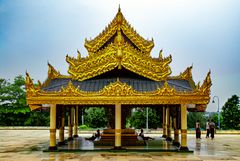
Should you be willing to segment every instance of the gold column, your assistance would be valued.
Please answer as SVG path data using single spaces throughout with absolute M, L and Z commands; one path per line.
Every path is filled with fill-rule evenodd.
M 64 145 L 65 144 L 64 137 L 64 128 L 65 124 L 64 126 L 65 118 L 65 107 L 63 106 L 58 107 L 61 108 L 61 126 L 59 130 L 59 140 L 58 145 Z
M 115 104 L 115 147 L 113 148 L 117 149 L 121 149 L 121 104 Z
M 73 109 L 74 108 L 70 107 L 68 117 L 68 140 L 73 140 L 73 125 L 72 127 L 73 121 Z
M 49 150 L 55 150 L 57 149 L 56 142 L 56 104 L 51 104 L 50 107 L 50 139 Z
M 74 137 L 78 137 L 78 106 L 76 106 L 75 110 L 75 114 L 74 117 L 75 115 L 74 120 Z
M 186 104 L 181 104 L 181 145 L 180 150 L 184 150 L 188 151 L 187 142 L 187 109 Z
M 163 125 L 162 123 L 163 127 L 163 133 L 162 137 L 166 138 L 167 136 L 167 130 L 166 117 L 166 108 L 167 107 L 163 106 Z
M 176 113 L 175 116 L 173 120 L 174 124 L 174 140 L 173 144 L 177 146 L 180 146 L 179 139 L 179 130 L 177 126 L 177 115 Z M 177 113 L 177 111 L 175 112 Z
M 168 107 L 170 106 L 166 107 L 166 117 L 167 131 L 167 136 L 166 140 L 168 141 L 172 141 L 171 134 L 171 120 L 170 111 L 170 107 Z

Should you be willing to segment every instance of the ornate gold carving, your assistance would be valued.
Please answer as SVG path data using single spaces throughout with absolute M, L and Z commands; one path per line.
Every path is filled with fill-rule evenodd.
M 120 103 L 121 104 L 133 105 L 170 104 L 197 104 L 195 111 L 204 111 L 210 99 L 210 90 L 211 84 L 210 71 L 208 74 L 201 87 L 199 82 L 196 87 L 192 77 L 192 66 L 187 68 L 185 71 L 178 76 L 170 77 L 171 69 L 169 66 L 172 60 L 171 55 L 163 58 L 162 49 L 159 54 L 159 58 L 153 58 L 150 56 L 150 52 L 154 45 L 153 40 L 149 41 L 144 39 L 131 27 L 122 14 L 120 9 L 113 20 L 102 33 L 92 40 L 86 40 L 85 43 L 89 55 L 86 57 L 81 57 L 81 53 L 77 50 L 77 58 L 74 58 L 67 55 L 66 60 L 69 64 L 68 72 L 71 76 L 64 76 L 54 69 L 52 65 L 48 64 L 49 67 L 47 80 L 42 85 L 39 81 L 39 85 L 35 87 L 28 73 L 26 73 L 27 102 L 32 110 L 41 107 L 42 104 L 55 104 L 70 105 L 74 104 L 83 105 L 111 105 Z M 62 86 L 61 90 L 52 92 L 43 91 L 42 88 L 47 86 L 52 79 L 70 78 L 73 80 L 84 81 L 117 68 L 120 69 L 125 68 L 132 72 L 147 78 L 157 81 L 165 81 L 163 86 L 154 91 L 146 92 L 140 92 L 135 90 L 130 86 L 117 80 L 115 83 L 112 83 L 105 87 L 101 90 L 96 92 L 90 92 L 82 91 L 80 87 L 75 87 L 71 80 L 66 87 Z M 189 81 L 193 91 L 177 91 L 167 83 L 167 79 L 180 79 Z
M 77 59 L 80 60 L 81 60 L 81 54 L 79 50 L 77 50 L 78 55 Z
M 60 72 L 55 70 L 53 66 L 49 63 L 48 64 L 48 68 L 49 66 L 48 71 L 48 77 L 49 79 L 53 79 L 57 78 L 61 76 Z
M 168 78 L 172 79 L 180 79 L 189 80 L 187 81 L 192 80 L 192 66 L 189 67 L 187 67 L 187 69 L 183 72 L 182 72 L 177 76 L 172 76 Z
M 137 92 L 136 91 L 132 89 L 132 87 L 126 84 L 119 81 L 114 82 L 116 83 L 112 83 L 105 87 L 99 92 L 101 94 L 99 95 L 110 96 L 130 96 L 137 95 Z
M 168 85 L 167 81 L 165 81 L 163 87 L 162 88 L 158 88 L 154 93 L 154 94 L 159 95 L 167 95 L 171 96 L 172 95 L 176 95 L 176 90 Z
M 177 76 L 170 76 L 169 79 L 180 79 L 187 80 L 189 83 L 192 89 L 195 89 L 196 87 L 195 83 L 192 77 L 192 67 L 194 66 L 189 66 L 191 67 L 187 67 L 187 68 L 182 74 L 182 72 Z
M 26 93 L 27 97 L 32 96 L 37 96 L 40 90 L 40 88 L 36 88 L 33 83 L 32 79 L 31 79 L 29 74 L 26 72 Z
M 191 80 L 192 78 L 192 66 L 188 67 L 182 74 L 181 72 L 179 77 L 186 80 Z
M 210 77 L 211 73 L 210 71 L 209 71 L 202 85 L 199 89 L 202 93 L 209 95 L 210 95 L 210 88 L 212 84 L 211 81 L 211 75 Z
M 64 88 L 63 86 L 60 91 L 56 92 L 47 92 L 40 90 L 40 91 L 36 88 L 29 88 L 33 90 L 27 94 L 27 101 L 29 105 L 48 104 L 64 104 L 68 105 L 68 104 L 97 105 L 104 105 L 120 103 L 123 104 L 177 104 L 186 103 L 202 105 L 203 104 L 207 104 L 209 101 L 209 95 L 205 93 L 201 90 L 196 90 L 192 92 L 183 92 L 177 91 L 169 86 L 166 81 L 163 86 L 159 88 L 155 91 L 147 92 L 142 92 L 136 91 L 130 86 L 117 80 L 115 83 L 112 83 L 105 87 L 101 91 L 95 92 L 86 92 L 81 90 L 80 87 L 75 87 L 70 80 L 69 84 Z M 26 90 L 29 91 L 29 89 Z
M 31 78 L 30 77 L 29 73 L 27 71 L 26 73 L 26 88 L 28 89 L 32 87 L 33 86 L 33 82 Z
M 196 108 L 192 108 L 188 109 L 188 111 L 195 112 L 205 112 L 205 110 L 207 106 L 206 104 L 199 104 L 201 105 L 196 105 Z
M 163 53 L 162 55 L 163 50 L 161 49 L 159 53 L 159 59 L 162 60 L 163 60 Z
M 38 109 L 42 107 L 41 105 L 31 105 L 33 104 L 29 105 L 29 106 L 31 110 L 32 111 L 36 109 Z
M 71 76 L 65 76 L 61 74 L 60 73 L 60 72 L 55 69 L 49 62 L 48 65 L 48 77 L 44 82 L 42 85 L 42 87 L 46 87 L 50 82 L 52 79 L 61 78 L 71 78 Z
M 100 51 L 93 57 L 88 57 L 84 59 L 82 58 L 79 60 L 67 56 L 66 59 L 70 66 L 68 72 L 68 73 L 72 75 L 74 79 L 81 81 L 100 75 L 117 67 L 121 69 L 122 66 L 127 69 L 133 72 L 148 78 L 156 81 L 165 80 L 167 76 L 171 75 L 171 70 L 169 64 L 172 60 L 171 54 L 169 57 L 163 58 L 161 60 L 157 59 L 153 59 L 149 56 L 143 55 L 137 50 L 133 48 L 130 44 L 125 43 L 124 46 L 119 47 L 112 44 L 109 45 L 104 49 Z
M 72 83 L 72 81 L 71 82 L 70 80 L 68 84 L 65 89 L 62 85 L 62 87 L 60 92 L 60 96 L 77 96 L 81 95 L 81 91 L 78 89 L 80 88 L 78 85 L 77 89 Z
M 118 12 L 114 19 L 111 22 L 105 29 L 102 33 L 100 33 L 97 37 L 92 40 L 85 40 L 85 46 L 87 49 L 89 53 L 95 53 L 104 46 L 109 39 L 113 36 L 121 29 L 121 30 L 128 38 L 131 42 L 135 45 L 144 53 L 149 54 L 151 50 L 154 46 L 153 39 L 152 41 L 146 40 L 139 35 L 131 26 L 126 20 L 121 12 L 121 10 L 118 10 Z

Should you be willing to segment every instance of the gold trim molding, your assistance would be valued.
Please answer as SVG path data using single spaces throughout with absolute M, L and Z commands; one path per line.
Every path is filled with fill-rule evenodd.
M 182 91 L 177 91 L 173 88 L 168 85 L 167 80 L 163 86 L 154 91 L 146 92 L 140 92 L 135 90 L 129 85 L 118 80 L 117 81 L 106 86 L 102 90 L 95 92 L 89 92 L 81 90 L 81 87 L 75 87 L 70 80 L 66 88 L 62 87 L 60 91 L 48 92 L 42 90 L 34 86 L 30 77 L 28 73 L 26 75 L 27 101 L 31 109 L 35 109 L 37 107 L 32 105 L 51 104 L 63 104 L 67 105 L 71 104 L 86 105 L 103 105 L 120 103 L 121 104 L 136 104 L 134 105 L 143 104 L 155 104 L 153 105 L 162 104 L 194 104 L 203 105 L 208 104 L 210 98 L 209 95 L 211 84 L 210 71 L 201 87 L 190 92 Z

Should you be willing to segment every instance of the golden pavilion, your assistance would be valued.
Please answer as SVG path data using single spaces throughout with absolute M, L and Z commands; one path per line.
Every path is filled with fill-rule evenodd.
M 61 75 L 52 65 L 48 64 L 48 77 L 44 83 L 38 82 L 38 86 L 34 84 L 28 73 L 26 73 L 27 102 L 32 110 L 38 109 L 47 105 L 50 109 L 50 140 L 49 149 L 57 149 L 56 129 L 59 128 L 59 140 L 58 144 L 64 143 L 65 138 L 64 133 L 64 123 L 66 118 L 68 121 L 68 140 L 78 135 L 78 117 L 79 109 L 86 107 L 104 107 L 111 110 L 113 117 L 111 127 L 114 131 L 112 139 L 114 148 L 121 149 L 125 136 L 124 132 L 125 126 L 124 124 L 126 111 L 135 107 L 152 107 L 161 108 L 163 118 L 162 122 L 163 130 L 163 136 L 171 140 L 171 129 L 175 130 L 173 139 L 174 143 L 178 144 L 181 150 L 188 150 L 187 143 L 187 111 L 204 112 L 210 99 L 210 89 L 211 85 L 210 70 L 202 84 L 195 84 L 192 77 L 192 66 L 186 68 L 186 70 L 176 76 L 171 76 L 171 69 L 169 66 L 172 60 L 172 55 L 164 57 L 161 50 L 158 58 L 151 57 L 150 53 L 154 45 L 154 41 L 145 39 L 137 33 L 131 25 L 126 21 L 119 7 L 118 12 L 111 22 L 98 36 L 91 40 L 86 39 L 84 45 L 88 52 L 88 56 L 82 57 L 79 51 L 76 58 L 67 55 L 66 60 L 69 65 L 68 71 L 69 75 Z

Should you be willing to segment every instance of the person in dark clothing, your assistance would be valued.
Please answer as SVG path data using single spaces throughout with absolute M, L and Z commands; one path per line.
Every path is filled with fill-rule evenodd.
M 200 124 L 199 120 L 197 120 L 195 129 L 196 131 L 196 137 L 197 139 L 201 139 L 201 133 Z
M 215 123 L 211 120 L 209 124 L 210 131 L 210 135 L 211 139 L 214 139 L 215 127 Z
M 141 131 L 139 134 L 140 138 L 141 136 L 143 140 L 154 140 L 154 139 L 150 137 L 146 137 L 145 138 L 144 133 L 142 128 Z
M 87 138 L 86 139 L 86 140 L 90 140 L 94 141 L 95 139 L 100 137 L 101 136 L 100 131 L 98 128 L 97 133 L 95 133 L 91 136 L 93 137 Z
M 209 125 L 210 121 L 208 118 L 208 121 L 206 123 L 206 138 L 209 138 L 210 129 Z

